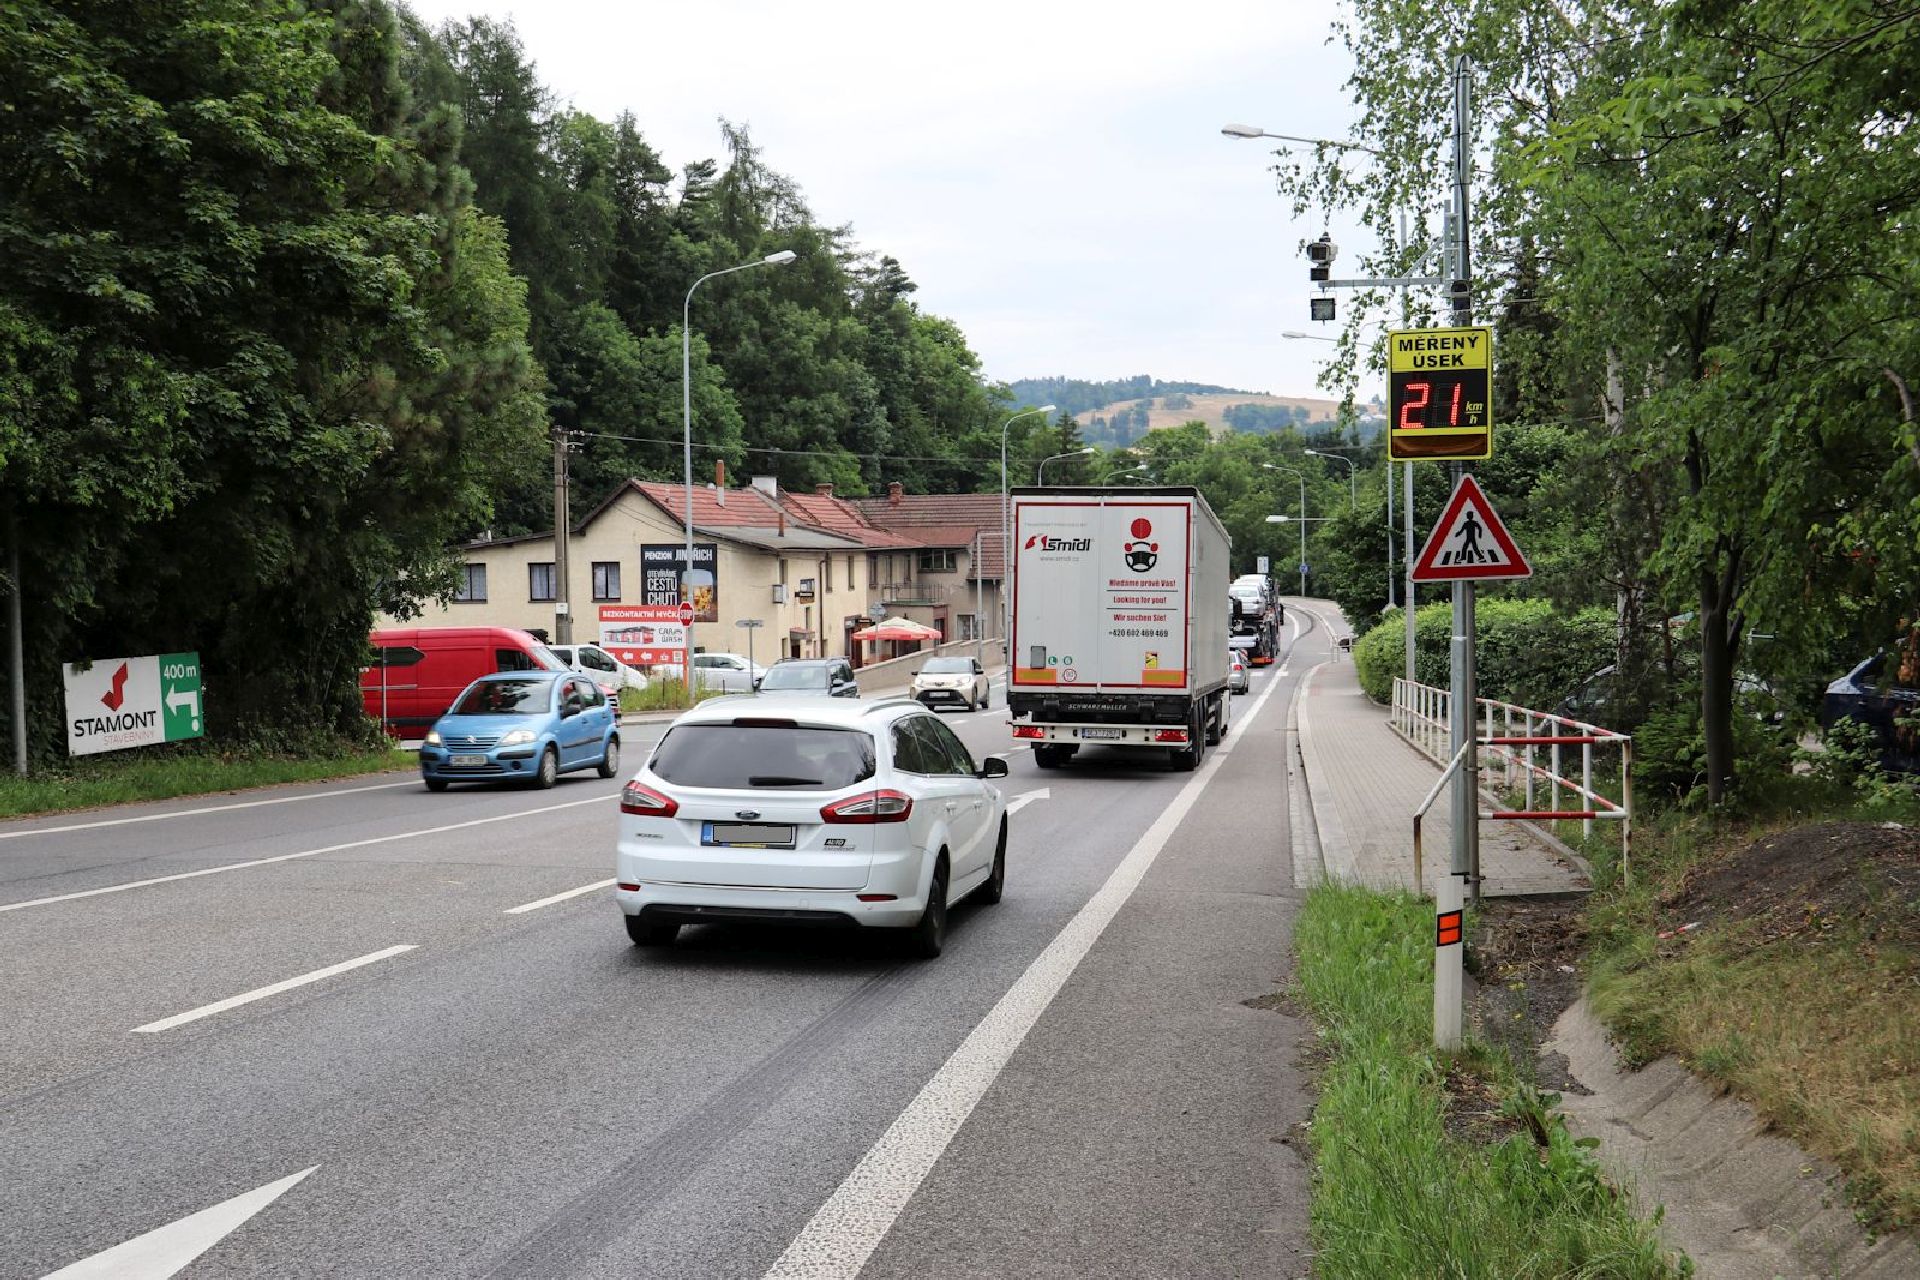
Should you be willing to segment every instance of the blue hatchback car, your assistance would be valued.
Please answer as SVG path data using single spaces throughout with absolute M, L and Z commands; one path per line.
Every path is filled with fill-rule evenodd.
M 566 672 L 516 671 L 485 675 L 468 686 L 427 734 L 419 752 L 422 775 L 428 790 L 444 791 L 451 782 L 517 780 L 539 788 L 552 787 L 560 773 L 592 767 L 604 778 L 612 778 L 618 770 L 620 747 L 616 711 L 593 681 Z

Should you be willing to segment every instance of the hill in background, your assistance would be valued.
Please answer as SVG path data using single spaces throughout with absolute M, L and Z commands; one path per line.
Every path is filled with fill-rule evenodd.
M 1131 378 L 1097 382 L 1060 377 L 1019 380 L 1008 384 L 1019 409 L 1051 404 L 1074 415 L 1086 443 L 1110 447 L 1125 447 L 1150 432 L 1196 421 L 1205 422 L 1216 437 L 1230 431 L 1263 434 L 1295 428 L 1305 434 L 1328 430 L 1338 421 L 1339 401 L 1322 397 L 1283 396 L 1194 382 L 1164 381 L 1142 374 Z M 1376 402 L 1360 405 L 1356 426 L 1358 438 L 1365 441 L 1377 433 L 1383 406 Z

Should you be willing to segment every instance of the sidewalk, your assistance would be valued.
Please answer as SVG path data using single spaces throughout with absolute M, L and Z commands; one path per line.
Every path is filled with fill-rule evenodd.
M 1351 656 L 1334 648 L 1331 659 L 1306 674 L 1299 695 L 1299 744 L 1326 871 L 1330 877 L 1375 888 L 1413 887 L 1412 816 L 1440 775 L 1439 769 L 1391 729 L 1386 709 L 1371 702 L 1361 690 Z M 1480 828 L 1482 894 L 1489 897 L 1576 892 L 1590 888 L 1584 874 L 1519 823 L 1485 821 Z M 1444 792 L 1429 809 L 1423 827 L 1425 892 L 1432 893 L 1436 874 L 1446 875 L 1450 867 L 1451 797 Z M 1335 636 L 1350 634 L 1345 620 L 1331 601 L 1300 602 L 1333 624 Z

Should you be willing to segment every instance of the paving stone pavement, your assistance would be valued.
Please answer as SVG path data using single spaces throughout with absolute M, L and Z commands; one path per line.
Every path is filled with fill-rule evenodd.
M 1387 710 L 1369 700 L 1360 688 L 1351 655 L 1335 646 L 1331 659 L 1308 674 L 1301 689 L 1299 743 L 1327 875 L 1378 889 L 1414 886 L 1412 816 L 1440 775 L 1439 767 L 1401 738 L 1390 726 Z M 1517 823 L 1482 821 L 1480 836 L 1482 894 L 1489 897 L 1578 892 L 1591 888 L 1583 871 Z M 1450 865 L 1451 798 L 1444 792 L 1432 805 L 1423 824 L 1424 890 L 1433 893 L 1435 874 L 1446 874 Z M 1324 600 L 1289 601 L 1289 607 L 1303 607 L 1325 621 L 1336 638 L 1352 634 L 1336 605 Z

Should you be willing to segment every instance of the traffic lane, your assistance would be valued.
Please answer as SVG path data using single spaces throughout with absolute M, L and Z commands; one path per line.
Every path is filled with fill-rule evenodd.
M 0 1100 L 146 1051 L 132 1028 L 395 945 L 439 946 L 513 928 L 522 918 L 506 911 L 590 883 L 611 881 L 619 783 L 609 780 L 570 800 L 555 801 L 572 807 L 473 828 L 36 907 L 0 915 L 0 966 L 12 979 L 0 987 Z
M 463 784 L 441 794 L 430 793 L 418 782 L 284 806 L 259 806 L 243 800 L 202 812 L 118 826 L 57 830 L 45 823 L 23 829 L 24 838 L 0 842 L 0 923 L 7 904 L 233 863 L 535 809 L 565 796 L 589 794 L 581 788 L 608 787 L 589 769 L 563 775 L 552 791 L 542 792 L 499 783 Z M 629 776 L 639 755 L 651 747 L 665 727 L 647 726 L 648 733 L 627 739 L 621 773 Z M 129 805 L 124 817 L 145 818 L 174 810 Z
M 1020 1047 L 875 1252 L 862 1276 L 1297 1275 L 1310 1268 L 1306 1237 L 1310 1169 L 1291 1139 L 1308 1113 L 1310 1092 L 1297 1064 L 1310 1032 L 1301 1019 L 1270 1006 L 1291 971 L 1291 931 L 1297 906 L 1287 840 L 1286 687 L 1228 737 L 1229 754 L 1141 884 Z
M 706 1268 L 701 1258 L 739 1258 L 743 1231 L 770 1256 L 811 1209 L 812 1188 L 762 1159 L 759 1140 L 734 1141 L 742 1126 L 765 1118 L 803 1160 L 850 1161 L 1110 870 L 1113 850 L 1082 814 L 1078 847 L 1057 840 L 1042 856 L 1015 842 L 1009 897 L 996 908 L 958 909 L 949 953 L 930 965 L 901 965 L 888 939 L 739 929 L 687 930 L 687 944 L 656 955 L 628 947 L 609 904 L 575 901 L 466 948 L 424 947 L 384 966 L 184 1028 L 145 1056 L 20 1101 L 7 1110 L 0 1178 L 20 1188 L 2 1235 L 36 1242 L 29 1266 L 56 1266 L 287 1172 L 322 1164 L 271 1216 L 272 1232 L 236 1236 L 227 1268 L 198 1264 L 195 1274 L 447 1274 L 450 1260 L 524 1255 L 543 1223 L 612 1221 L 617 1238 L 590 1242 L 617 1259 L 665 1246 L 679 1262 L 660 1274 L 739 1274 L 735 1264 Z M 696 1239 L 655 1240 L 648 1219 L 656 1202 L 699 1216 L 704 1190 L 687 1199 L 675 1190 L 724 1149 L 738 1158 L 723 1178 L 723 1205 Z M 1113 786 L 1073 807 L 1102 810 L 1110 827 L 1144 828 L 1160 806 L 1151 789 Z M 678 1172 L 635 1202 L 634 1181 L 657 1162 Z M 611 1210 L 568 1218 L 567 1206 L 597 1188 Z M 753 1205 L 791 1201 L 791 1220 L 769 1226 Z M 807 1066 L 791 1077 L 777 1069 L 788 1058 Z M 72 1221 L 79 1201 L 100 1218 Z M 74 1188 L 111 1187 L 113 1195 L 87 1196 Z

